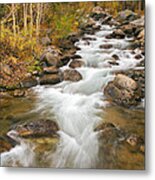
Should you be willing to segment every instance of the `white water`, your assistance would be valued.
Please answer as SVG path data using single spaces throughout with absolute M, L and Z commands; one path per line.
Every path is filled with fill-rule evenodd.
M 85 35 L 91 37 L 96 38 L 95 42 L 91 40 L 89 46 L 85 41 L 81 40 L 75 44 L 82 49 L 76 53 L 81 55 L 85 63 L 85 67 L 75 69 L 80 72 L 83 78 L 80 82 L 63 82 L 55 86 L 39 86 L 33 89 L 38 95 L 38 103 L 37 101 L 35 112 L 41 113 L 41 116 L 49 115 L 49 118 L 55 115 L 55 118 L 61 130 L 59 131 L 60 139 L 55 152 L 46 152 L 42 157 L 49 162 L 51 167 L 82 168 L 96 168 L 98 161 L 98 151 L 99 149 L 97 135 L 93 128 L 101 121 L 99 114 L 108 104 L 106 100 L 104 100 L 103 89 L 109 81 L 110 81 L 114 78 L 113 71 L 126 70 L 134 67 L 142 60 L 136 60 L 130 50 L 125 50 L 130 43 L 127 38 L 123 40 L 111 39 L 109 40 L 105 39 L 105 35 L 110 34 L 114 30 L 107 25 L 103 25 L 102 30 L 93 35 Z M 35 166 L 35 154 L 29 144 L 23 142 L 14 148 L 9 152 L 3 153 L 1 158 L 2 160 L 2 166 L 18 166 L 18 165 L 26 167 L 31 166 Z M 116 61 L 120 64 L 118 65 L 109 65 L 108 61 L 112 60 L 112 54 L 117 54 L 121 60 Z M 107 50 L 98 48 L 101 44 L 112 44 L 113 48 Z M 66 66 L 61 69 L 63 70 L 70 67 Z

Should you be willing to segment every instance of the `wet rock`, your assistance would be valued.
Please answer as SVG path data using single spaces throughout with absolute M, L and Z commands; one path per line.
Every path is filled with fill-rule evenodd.
M 144 29 L 139 33 L 138 38 L 139 39 L 144 40 L 145 36 L 145 32 Z
M 119 65 L 119 64 L 116 60 L 112 60 L 107 62 L 111 65 Z
M 60 82 L 61 82 L 62 79 L 61 74 L 44 74 L 41 78 L 40 76 L 39 83 L 40 81 L 40 85 L 41 85 L 56 84 Z
M 143 15 L 142 17 L 131 22 L 131 24 L 137 27 L 144 27 L 144 22 L 145 20 Z
M 95 21 L 99 21 L 100 19 L 104 19 L 107 15 L 107 14 L 103 12 L 104 13 L 91 13 L 90 17 L 94 19 Z
M 37 79 L 35 77 L 31 76 L 27 77 L 26 77 L 20 82 L 22 83 L 20 83 L 22 88 L 29 88 L 37 85 L 38 83 Z
M 47 137 L 58 137 L 57 131 L 59 130 L 58 124 L 55 122 L 51 120 L 47 120 L 39 119 L 41 120 L 37 120 L 32 122 L 26 123 L 19 125 L 18 125 L 11 130 L 13 130 L 17 132 L 18 136 L 25 138 L 30 138 Z
M 62 65 L 67 65 L 71 59 L 72 56 L 70 55 L 64 55 L 60 60 Z
M 138 54 L 134 56 L 134 58 L 139 60 L 140 59 L 144 56 L 140 55 L 142 54 Z
M 145 70 L 143 69 L 139 70 L 129 70 L 123 73 L 126 75 L 136 81 L 139 86 L 140 90 L 141 88 L 141 92 L 140 95 L 141 93 L 141 98 L 144 98 L 145 96 Z
M 101 24 L 106 24 L 113 25 L 112 21 L 110 20 L 112 20 L 112 16 L 111 15 L 107 15 L 104 19 L 101 20 Z
M 113 38 L 120 39 L 124 39 L 125 37 L 125 36 L 124 32 L 120 29 L 117 29 L 113 31 L 112 36 Z
M 46 74 L 55 74 L 59 73 L 59 69 L 55 66 L 51 66 L 49 67 L 44 67 L 43 69 L 43 73 Z
M 77 71 L 72 69 L 68 69 L 64 71 L 63 74 L 63 79 L 66 81 L 74 81 L 72 82 L 80 81 L 82 78 L 81 74 Z
M 104 44 L 99 46 L 101 47 L 99 48 L 104 49 L 109 49 L 113 47 L 113 45 L 111 44 Z
M 75 42 L 79 41 L 79 37 L 81 36 L 77 33 L 72 33 L 68 35 L 66 39 L 70 41 L 74 44 Z
M 129 35 L 133 35 L 135 33 L 136 27 L 134 25 L 128 24 L 121 27 L 121 28 L 125 34 Z
M 94 131 L 99 132 L 98 136 L 100 141 L 101 139 L 102 141 L 102 143 L 106 146 L 108 144 L 115 144 L 115 143 L 120 141 L 124 141 L 125 137 L 125 133 L 117 127 L 112 123 L 102 123 L 98 125 L 94 130 Z
M 74 43 L 67 39 L 63 38 L 59 40 L 59 48 L 63 51 L 67 51 L 73 49 L 74 45 Z
M 12 140 L 8 137 L 4 136 L 2 137 L 1 135 L 0 140 L 0 153 L 6 152 L 10 150 L 16 145 L 15 141 Z
M 69 67 L 74 68 L 76 68 L 84 66 L 84 61 L 83 63 L 82 59 L 76 59 L 72 61 L 71 62 L 69 65 Z
M 83 37 L 82 40 L 87 41 L 95 41 L 96 39 L 97 38 L 87 37 Z
M 143 153 L 145 152 L 145 149 L 144 142 L 143 138 L 142 138 L 136 134 L 132 134 L 130 135 L 126 138 L 126 142 L 127 142 L 129 146 L 130 144 L 130 150 L 133 151 L 139 151 Z
M 113 58 L 116 60 L 119 60 L 119 56 L 117 54 L 113 54 L 112 57 Z
M 83 57 L 79 56 L 81 55 L 75 54 L 71 56 L 71 59 L 81 59 Z
M 141 92 L 139 87 L 137 83 L 132 79 L 125 75 L 121 74 L 117 74 L 115 78 L 111 83 L 110 81 L 104 90 L 104 93 L 107 98 L 112 101 L 119 105 L 121 105 L 127 107 L 131 106 L 132 105 L 137 105 L 141 98 Z
M 16 89 L 13 94 L 14 97 L 22 97 L 26 96 L 26 91 L 25 90 L 17 89 Z

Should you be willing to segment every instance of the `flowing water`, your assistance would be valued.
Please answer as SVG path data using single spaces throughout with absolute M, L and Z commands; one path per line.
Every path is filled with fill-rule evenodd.
M 86 66 L 75 69 L 81 74 L 83 78 L 81 81 L 75 82 L 70 82 L 64 81 L 54 86 L 51 85 L 47 86 L 38 86 L 32 89 L 32 93 L 36 96 L 29 100 L 17 100 L 18 104 L 16 108 L 23 104 L 26 105 L 31 104 L 31 106 L 19 113 L 21 115 L 17 119 L 17 121 L 21 121 L 43 118 L 47 118 L 56 121 L 60 128 L 59 134 L 60 138 L 58 142 L 54 143 L 47 143 L 48 148 L 42 147 L 44 151 L 38 152 L 35 149 L 36 144 L 34 142 L 22 139 L 19 139 L 20 144 L 16 146 L 8 152 L 2 153 L 1 158 L 2 166 L 13 166 L 36 167 L 42 167 L 71 168 L 94 168 L 99 167 L 101 156 L 106 156 L 106 154 L 99 154 L 99 142 L 97 134 L 94 129 L 100 122 L 112 120 L 116 123 L 127 128 L 130 127 L 131 131 L 136 129 L 138 123 L 142 122 L 141 128 L 142 130 L 137 133 L 144 135 L 144 111 L 135 110 L 134 115 L 132 110 L 128 110 L 128 113 L 110 105 L 106 100 L 102 91 L 109 81 L 113 80 L 115 76 L 114 72 L 137 68 L 137 64 L 145 57 L 139 60 L 134 58 L 134 54 L 127 48 L 132 44 L 132 39 L 126 38 L 122 40 L 116 39 L 106 39 L 105 36 L 111 33 L 115 28 L 107 25 L 103 25 L 100 31 L 93 35 L 89 35 L 85 34 L 85 37 L 90 37 L 93 39 L 88 43 L 82 39 L 75 44 L 82 50 L 77 51 L 76 54 L 81 55 Z M 119 55 L 118 65 L 109 65 L 108 62 L 112 60 L 112 55 Z M 113 47 L 109 49 L 101 49 L 100 45 L 112 43 Z M 138 158 L 140 159 L 139 169 L 143 166 L 143 158 L 141 154 Z M 138 118 L 134 126 L 132 121 L 135 114 L 137 114 Z M 62 71 L 69 68 L 69 61 L 68 65 L 61 68 Z M 7 107 L 3 113 L 8 113 L 10 107 Z M 114 168 L 123 168 L 123 165 Z M 124 118 L 120 116 L 124 113 Z M 109 166 L 109 168 L 113 168 L 115 166 Z M 139 53 L 138 49 L 134 52 Z M 127 118 L 125 114 L 129 114 Z M 56 146 L 53 150 L 52 146 Z

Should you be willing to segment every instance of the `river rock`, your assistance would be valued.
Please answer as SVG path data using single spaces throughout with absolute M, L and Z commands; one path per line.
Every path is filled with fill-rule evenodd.
M 71 81 L 75 82 L 81 80 L 82 79 L 82 75 L 76 70 L 72 69 L 68 69 L 64 71 L 63 74 L 63 79 L 66 81 Z
M 70 41 L 74 44 L 75 42 L 79 41 L 79 37 L 80 35 L 76 32 L 72 33 L 70 33 L 67 37 L 66 39 Z
M 56 84 L 60 82 L 61 82 L 62 78 L 61 79 L 61 74 L 60 73 L 58 74 L 45 74 L 41 77 L 40 77 L 39 81 L 41 86 L 42 85 L 55 84 Z
M 84 66 L 84 61 L 83 63 L 82 59 L 75 59 L 74 61 L 73 59 L 69 65 L 69 67 L 74 68 L 76 68 Z
M 113 54 L 112 57 L 113 58 L 116 60 L 119 60 L 119 56 L 117 54 Z
M 45 53 L 41 56 L 41 61 L 46 63 L 44 64 L 47 66 L 58 66 L 56 67 L 61 66 L 60 57 L 60 56 L 52 54 L 54 53 L 49 52 Z
M 138 14 L 134 13 L 133 11 L 126 9 L 126 10 L 119 12 L 117 18 L 116 19 L 120 22 L 128 21 L 129 22 L 134 20 L 138 18 L 139 18 Z
M 135 151 L 139 151 L 143 153 L 145 152 L 145 150 L 144 139 L 139 136 L 136 134 L 130 134 L 126 139 L 127 144 L 130 146 L 130 150 Z
M 13 94 L 14 97 L 22 97 L 26 96 L 26 91 L 25 90 L 17 89 L 16 89 Z
M 55 74 L 59 73 L 59 69 L 55 66 L 51 66 L 49 67 L 44 67 L 43 69 L 43 73 L 46 74 Z
M 145 20 L 143 15 L 141 18 L 135 20 L 130 23 L 131 24 L 137 27 L 144 27 L 144 24 Z
M 124 39 L 125 38 L 125 34 L 121 29 L 117 29 L 113 31 L 112 36 L 113 38 L 120 39 Z
M 4 136 L 2 137 L 1 135 L 0 140 L 0 153 L 6 152 L 12 149 L 16 144 L 17 143 L 8 137 Z
M 121 74 L 117 74 L 115 78 L 111 83 L 110 81 L 104 90 L 104 95 L 110 100 L 116 103 L 116 104 L 128 107 L 132 105 L 137 105 L 140 100 L 141 96 L 141 92 L 137 83 L 132 79 L 125 75 Z
M 12 129 L 15 130 L 17 132 L 18 136 L 25 138 L 30 138 L 47 137 L 58 137 L 57 131 L 59 130 L 58 124 L 55 122 L 51 120 L 45 120 L 41 119 L 39 120 L 38 120 L 31 122 L 18 125 L 14 128 Z
M 125 34 L 129 35 L 133 35 L 134 34 L 136 30 L 136 26 L 135 26 L 131 24 L 126 24 L 128 25 L 123 25 L 121 28 Z
M 112 123 L 105 122 L 100 124 L 93 130 L 100 133 L 98 134 L 99 140 L 102 140 L 105 145 L 110 143 L 111 144 L 115 143 L 117 141 L 121 141 L 125 140 L 125 135 L 124 131 L 123 131 L 117 127 Z
M 104 44 L 99 46 L 101 47 L 99 48 L 104 49 L 109 49 L 113 47 L 113 45 L 111 44 Z

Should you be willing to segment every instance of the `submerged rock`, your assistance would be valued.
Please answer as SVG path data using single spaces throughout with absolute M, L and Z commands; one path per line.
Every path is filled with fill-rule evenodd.
M 139 102 L 141 98 L 141 92 L 137 83 L 137 82 L 125 75 L 121 74 L 117 74 L 115 78 L 111 83 L 110 81 L 104 90 L 104 95 L 110 100 L 116 103 L 116 104 L 128 107 L 132 105 L 137 105 Z
M 117 141 L 124 141 L 125 139 L 125 135 L 124 131 L 121 130 L 112 123 L 110 123 L 104 122 L 106 123 L 102 123 L 97 126 L 94 130 L 94 131 L 99 132 L 98 136 L 100 140 L 104 141 L 105 145 L 111 143 L 109 144 L 113 144 Z
M 109 49 L 113 47 L 113 45 L 111 44 L 104 44 L 99 46 L 101 47 L 99 48 L 104 49 Z
M 68 69 L 64 71 L 63 74 L 63 79 L 66 81 L 74 81 L 72 82 L 80 81 L 82 79 L 82 75 L 77 71 L 73 69 Z

